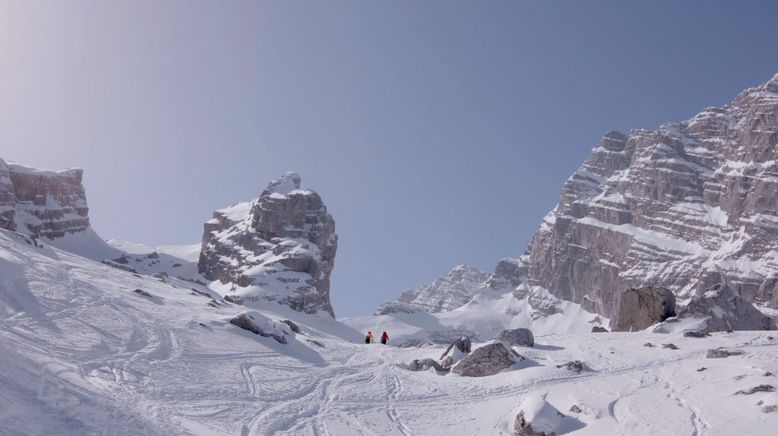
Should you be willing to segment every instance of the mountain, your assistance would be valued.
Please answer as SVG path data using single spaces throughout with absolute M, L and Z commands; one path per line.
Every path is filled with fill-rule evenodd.
M 326 312 L 335 317 L 329 297 L 330 275 L 333 269 L 337 245 L 335 222 L 318 194 L 313 190 L 301 188 L 301 179 L 298 174 L 291 172 L 271 182 L 257 199 L 215 211 L 212 219 L 205 223 L 202 245 L 198 263 L 199 272 L 209 280 L 219 281 L 215 288 L 224 295 L 230 295 L 248 304 L 260 300 L 277 302 L 306 313 Z
M 529 249 L 529 283 L 543 287 L 561 298 L 583 304 L 589 310 L 611 317 L 619 293 L 630 287 L 651 286 L 667 287 L 683 300 L 718 283 L 726 283 L 751 302 L 778 308 L 778 122 L 778 79 L 777 75 L 766 84 L 746 90 L 723 108 L 708 108 L 686 122 L 664 124 L 656 131 L 634 130 L 626 134 L 613 131 L 607 133 L 585 162 L 565 183 L 557 206 L 546 216 Z
M 84 171 L 80 169 L 52 170 L 42 170 L 0 160 L 0 228 L 31 236 L 38 240 L 96 260 L 108 258 L 120 254 L 101 239 L 90 226 L 86 196 L 82 181 Z

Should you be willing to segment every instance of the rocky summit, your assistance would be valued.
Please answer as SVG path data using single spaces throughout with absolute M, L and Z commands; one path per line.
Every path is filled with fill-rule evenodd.
M 7 163 L 0 158 L 0 228 L 47 239 L 57 239 L 69 234 L 85 232 L 89 227 L 88 209 L 85 192 L 82 182 L 83 171 L 79 169 L 71 169 L 58 171 L 40 170 L 13 163 Z
M 271 182 L 257 199 L 215 211 L 212 219 L 205 223 L 202 247 L 198 264 L 199 271 L 207 278 L 219 282 L 220 291 L 245 304 L 255 301 L 274 301 L 288 306 L 295 310 L 308 313 L 324 311 L 334 316 L 329 296 L 330 286 L 330 275 L 333 269 L 337 245 L 335 222 L 318 194 L 312 190 L 301 188 L 301 179 L 298 174 L 290 172 Z
M 619 294 L 630 288 L 649 286 L 667 288 L 683 300 L 717 283 L 727 283 L 748 301 L 778 307 L 778 131 L 778 79 L 777 75 L 766 84 L 744 91 L 732 102 L 721 108 L 708 108 L 686 122 L 664 124 L 656 131 L 634 130 L 628 133 L 608 132 L 586 161 L 565 183 L 558 205 L 545 217 L 531 244 L 529 255 L 529 282 L 547 289 L 559 297 L 582 304 L 588 309 L 609 317 L 614 315 Z

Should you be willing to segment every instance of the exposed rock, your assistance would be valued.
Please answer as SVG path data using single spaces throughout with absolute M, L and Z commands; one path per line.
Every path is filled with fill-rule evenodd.
M 242 313 L 231 319 L 229 322 L 234 325 L 263 337 L 271 337 L 281 344 L 287 344 L 287 338 L 271 325 L 268 325 L 268 321 L 262 318 L 258 319 L 256 314 Z M 267 326 L 263 329 L 259 324 L 260 322 Z
M 593 326 L 591 332 L 594 333 L 605 333 L 609 332 L 606 328 L 599 326 Z
M 475 295 L 479 292 L 485 281 L 489 278 L 489 274 L 467 265 L 459 265 L 431 283 L 421 287 L 404 291 L 396 301 L 391 301 L 383 304 L 376 310 L 375 315 L 389 314 L 402 312 L 411 313 L 420 311 L 433 313 L 453 310 L 467 303 Z
M 652 342 L 648 342 L 643 344 L 644 347 L 654 347 L 656 346 L 651 343 Z
M 637 288 L 630 288 L 619 296 L 618 308 L 611 322 L 611 330 L 616 331 L 630 331 L 643 330 L 656 323 L 664 321 L 670 317 L 675 316 L 675 297 L 668 289 L 651 287 Z
M 707 370 L 707 368 L 705 367 L 700 367 L 702 368 L 699 368 L 695 371 L 699 372 L 702 372 Z
M 762 392 L 770 392 L 774 391 L 774 387 L 771 385 L 762 384 L 748 389 L 736 391 L 734 395 L 751 395 L 755 393 Z
M 684 337 L 700 338 L 704 338 L 709 336 L 708 332 L 692 330 L 690 331 L 685 331 L 683 334 Z
M 152 296 L 151 294 L 141 289 L 136 289 L 132 291 L 139 295 L 149 298 L 153 297 Z
M 335 223 L 318 194 L 310 189 L 301 189 L 299 174 L 289 173 L 269 184 L 257 200 L 238 204 L 215 212 L 213 218 L 205 224 L 201 255 L 198 263 L 199 271 L 209 279 L 232 284 L 237 294 L 244 299 L 275 301 L 302 312 L 313 313 L 324 311 L 334 316 L 329 296 L 330 280 L 337 247 Z
M 778 159 L 778 82 L 774 79 L 766 84 L 746 90 L 723 108 L 708 108 L 686 122 L 664 124 L 655 131 L 639 129 L 628 133 L 608 132 L 586 161 L 564 184 L 558 204 L 544 219 L 529 248 L 529 284 L 543 287 L 561 298 L 582 304 L 611 319 L 616 312 L 618 292 L 649 283 L 685 297 L 716 283 L 731 283 L 737 293 L 750 302 L 760 301 L 778 308 L 778 258 L 771 254 L 778 250 Z
M 504 330 L 496 336 L 496 340 L 503 342 L 509 346 L 527 346 L 532 347 L 534 344 L 534 336 L 531 330 L 526 328 L 517 328 L 515 329 L 510 329 Z
M 574 418 L 566 416 L 545 400 L 544 396 L 540 395 L 536 393 L 532 393 L 525 398 L 519 408 L 519 411 L 514 421 L 514 434 L 518 436 L 552 436 L 563 433 L 572 432 L 584 427 L 584 424 Z M 577 413 L 581 413 L 579 407 Z
M 290 320 L 281 320 L 280 322 L 285 324 L 289 326 L 293 333 L 301 333 L 301 329 L 300 328 L 297 324 Z
M 54 246 L 100 261 L 117 256 L 118 252 L 110 247 L 91 230 L 85 191 L 82 183 L 83 169 L 71 169 L 54 171 L 36 169 L 13 163 L 8 163 L 0 158 L 0 228 L 31 236 L 34 244 L 39 247 L 38 238 L 42 238 Z M 74 236 L 79 238 L 78 243 L 73 240 Z
M 704 318 L 706 323 L 705 332 L 741 330 L 773 330 L 777 327 L 771 318 L 763 314 L 750 303 L 740 296 L 729 286 L 719 284 L 692 298 L 686 306 L 680 310 L 679 318 Z
M 671 343 L 665 343 L 667 344 L 662 344 L 662 348 L 674 350 L 678 350 L 679 349 L 675 344 Z
M 726 358 L 732 356 L 741 355 L 744 353 L 738 350 L 730 351 L 720 348 L 716 349 L 711 349 L 707 350 L 706 358 Z
M 416 359 L 411 362 L 408 367 L 408 370 L 413 371 L 424 371 L 433 368 L 438 371 L 443 372 L 449 371 L 448 369 L 443 367 L 434 360 L 435 359 L 426 358 L 424 359 Z
M 472 345 L 470 338 L 464 336 L 459 338 L 450 344 L 441 356 L 441 366 L 445 368 L 449 368 L 458 362 L 471 351 Z
M 239 305 L 243 305 L 243 300 L 241 297 L 233 295 L 226 295 L 224 298 L 225 301 L 235 304 Z
M 585 366 L 581 361 L 577 360 L 575 361 L 571 361 L 561 365 L 558 365 L 555 367 L 560 368 L 565 368 L 569 371 L 577 373 L 580 373 L 584 371 L 585 367 Z
M 765 413 L 769 413 L 778 412 L 778 405 L 767 405 L 762 408 L 762 412 Z
M 773 376 L 773 373 L 769 371 L 766 371 L 763 375 L 763 376 L 768 377 Z
M 499 290 L 514 289 L 526 279 L 528 272 L 528 268 L 525 259 L 503 258 L 497 264 L 494 271 L 483 284 L 482 287 L 492 290 Z
M 493 375 L 511 366 L 517 362 L 517 359 L 522 359 L 519 355 L 505 347 L 502 342 L 493 342 L 482 346 L 474 350 L 453 367 L 452 372 L 461 376 L 474 377 L 479 377 Z
M 577 414 L 582 413 L 583 410 L 577 405 L 572 405 L 569 411 Z

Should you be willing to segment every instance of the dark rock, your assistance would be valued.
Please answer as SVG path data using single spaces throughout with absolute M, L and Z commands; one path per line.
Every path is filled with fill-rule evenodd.
M 558 365 L 555 367 L 560 368 L 565 368 L 571 372 L 580 373 L 585 370 L 585 366 L 581 361 L 575 360 L 577 361 L 571 361 L 561 365 Z
M 474 350 L 453 367 L 452 372 L 461 376 L 474 377 L 479 377 L 493 375 L 511 366 L 517 362 L 517 358 L 522 359 L 516 353 L 509 349 L 501 342 L 493 342 L 480 347 Z
M 297 333 L 301 333 L 301 329 L 300 328 L 297 324 L 290 320 L 281 320 L 280 322 L 285 324 L 288 325 L 292 332 Z
M 438 371 L 442 372 L 446 372 L 449 370 L 444 368 L 433 359 L 427 358 L 425 359 L 416 359 L 411 362 L 408 367 L 408 370 L 413 371 L 423 371 L 428 369 L 433 368 Z
M 524 411 L 520 411 L 515 420 L 514 424 L 515 436 L 555 436 L 557 435 L 553 432 L 548 433 L 540 431 L 536 431 L 532 428 L 532 424 L 526 420 Z
M 765 413 L 769 413 L 778 412 L 778 405 L 767 405 L 762 408 L 762 412 Z
M 762 392 L 770 392 L 774 391 L 774 387 L 771 385 L 762 384 L 764 385 L 759 385 L 748 389 L 736 391 L 734 395 L 751 395 L 755 393 Z
M 679 349 L 675 344 L 671 343 L 665 343 L 667 344 L 662 344 L 662 348 L 674 350 L 678 350 Z
M 160 256 L 157 252 L 153 252 L 147 255 L 146 254 L 146 258 L 151 259 L 159 259 L 160 257 Z
M 572 405 L 569 411 L 577 414 L 582 413 L 583 410 L 577 405 Z
M 702 331 L 685 331 L 683 334 L 684 337 L 700 338 L 704 338 L 710 335 L 706 332 Z
M 148 298 L 152 298 L 153 296 L 149 293 L 141 289 L 134 289 L 133 292 L 140 295 Z
M 670 317 L 675 316 L 675 296 L 666 288 L 645 287 L 643 288 L 631 288 L 620 295 L 618 306 L 615 316 L 611 322 L 611 331 L 633 331 L 642 330 L 654 324 L 664 321 Z
M 170 266 L 174 268 L 180 267 L 183 265 L 180 263 L 174 263 Z
M 243 300 L 240 296 L 234 295 L 226 295 L 228 296 L 224 296 L 224 300 L 226 301 L 234 304 L 243 305 Z
M 594 333 L 605 333 L 609 332 L 606 328 L 599 326 L 593 326 L 591 332 Z
M 720 348 L 716 349 L 709 349 L 706 354 L 706 358 L 726 358 L 732 356 L 741 355 L 744 353 L 738 350 L 730 351 Z
M 496 340 L 506 343 L 509 346 L 527 346 L 532 347 L 534 344 L 534 336 L 531 330 L 524 328 L 517 328 L 515 329 L 510 329 L 504 330 L 496 336 Z
M 650 342 L 648 342 L 643 344 L 644 347 L 656 347 Z
M 249 314 L 244 313 L 233 318 L 228 322 L 243 329 L 264 337 L 271 337 L 281 344 L 287 344 L 287 339 L 282 335 L 266 332 L 259 327 L 254 321 L 253 317 Z
M 469 337 L 464 336 L 457 339 L 450 344 L 441 356 L 441 359 L 444 359 L 455 346 L 460 352 L 467 354 L 471 352 L 472 343 Z
M 702 372 L 708 369 L 706 367 L 702 367 L 696 370 L 698 372 Z
M 764 373 L 763 376 L 768 377 L 773 376 L 773 373 L 769 371 L 768 371 Z

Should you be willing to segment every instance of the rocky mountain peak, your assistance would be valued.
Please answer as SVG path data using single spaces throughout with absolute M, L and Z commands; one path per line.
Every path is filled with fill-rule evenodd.
M 198 266 L 199 270 L 206 278 L 219 281 L 223 291 L 246 301 L 275 301 L 303 312 L 312 313 L 323 311 L 333 314 L 329 297 L 330 279 L 337 247 L 334 220 L 316 191 L 301 188 L 301 177 L 296 173 L 290 172 L 270 182 L 257 199 L 215 211 L 212 219 L 205 223 L 202 247 Z

